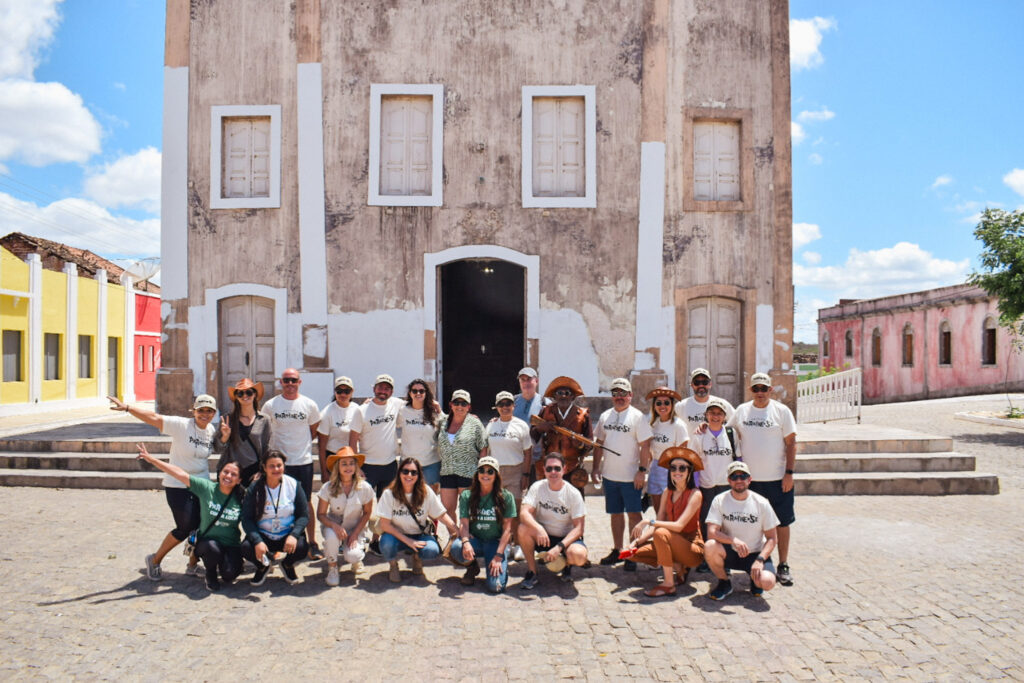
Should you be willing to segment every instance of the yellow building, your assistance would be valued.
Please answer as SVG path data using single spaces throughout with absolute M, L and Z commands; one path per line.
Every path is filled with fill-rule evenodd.
M 126 400 L 135 400 L 134 384 L 135 286 L 122 269 L 90 252 L 14 233 L 0 239 L 0 330 L 2 334 L 2 380 L 0 384 L 0 416 L 42 410 L 105 404 L 107 395 L 116 395 Z M 107 281 L 111 275 L 122 280 L 118 283 Z

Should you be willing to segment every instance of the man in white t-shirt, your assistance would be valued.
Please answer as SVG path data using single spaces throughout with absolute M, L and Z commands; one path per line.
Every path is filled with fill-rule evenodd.
M 360 436 L 360 452 L 366 455 L 366 460 L 362 470 L 366 479 L 374 489 L 378 498 L 397 475 L 398 442 L 397 431 L 397 420 L 399 412 L 405 403 L 402 399 L 393 397 L 394 380 L 389 374 L 379 374 L 374 381 L 372 400 L 364 404 L 360 408 L 363 414 L 363 430 Z
M 286 457 L 285 473 L 298 481 L 307 497 L 310 519 L 315 519 L 312 499 L 313 464 L 312 453 L 312 441 L 315 437 L 320 419 L 320 411 L 315 401 L 299 393 L 299 388 L 302 382 L 298 370 L 294 368 L 287 368 L 280 378 L 281 392 L 263 404 L 260 412 L 269 419 L 271 430 L 270 449 L 282 452 Z M 306 528 L 310 559 L 322 559 L 323 555 L 316 542 L 315 525 L 309 524 Z
M 747 465 L 744 461 L 735 461 L 728 468 L 730 490 L 715 497 L 709 510 L 707 520 L 708 538 L 705 544 L 705 558 L 712 571 L 719 580 L 716 586 L 707 595 L 714 600 L 722 600 L 733 592 L 728 570 L 747 571 L 751 581 L 751 595 L 758 596 L 775 586 L 776 578 L 771 560 L 771 553 L 776 544 L 778 520 L 769 502 L 763 497 L 747 488 L 752 476 Z
M 587 561 L 587 549 L 583 541 L 584 525 L 586 509 L 583 497 L 579 490 L 563 480 L 565 461 L 559 453 L 551 453 L 544 457 L 545 478 L 532 484 L 522 500 L 518 537 L 528 568 L 520 585 L 520 589 L 531 590 L 537 585 L 536 551 L 546 551 L 543 558 L 546 563 L 558 563 L 562 557 L 565 563 L 560 575 L 563 581 L 571 581 L 571 566 L 584 566 Z
M 650 423 L 640 411 L 631 405 L 632 392 L 631 383 L 626 378 L 615 378 L 611 384 L 613 407 L 601 414 L 594 432 L 599 447 L 595 449 L 592 476 L 594 483 L 603 483 L 606 511 L 611 517 L 613 549 L 599 562 L 603 565 L 613 565 L 620 561 L 619 554 L 622 547 L 627 514 L 630 530 L 640 522 L 642 510 L 641 492 L 644 487 L 651 458 L 650 446 L 653 434 Z M 636 571 L 635 561 L 627 560 L 624 568 L 628 571 Z
M 727 401 L 719 397 L 712 396 L 710 392 L 712 384 L 710 371 L 704 368 L 698 368 L 691 372 L 690 378 L 692 395 L 675 405 L 675 413 L 686 424 L 691 440 L 693 439 L 695 432 L 705 421 L 705 413 L 709 400 L 714 398 L 723 403 L 726 408 L 726 422 L 730 419 L 734 411 L 733 406 Z
M 778 580 L 782 585 L 792 585 L 792 577 L 788 562 L 790 539 L 790 525 L 795 521 L 793 479 L 796 453 L 796 429 L 794 416 L 787 406 L 770 398 L 771 378 L 767 373 L 756 373 L 751 378 L 752 401 L 739 405 L 728 424 L 737 432 L 744 460 L 749 467 L 752 478 L 750 489 L 766 498 L 770 503 L 779 521 L 778 538 L 779 561 Z

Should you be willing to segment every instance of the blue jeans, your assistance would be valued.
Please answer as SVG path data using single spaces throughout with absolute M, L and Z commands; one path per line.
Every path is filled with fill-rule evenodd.
M 384 532 L 380 538 L 379 542 L 381 554 L 385 560 L 391 561 L 396 559 L 399 551 L 412 554 L 413 550 L 393 535 Z M 418 551 L 420 558 L 426 560 L 438 557 L 441 551 L 436 538 L 425 533 L 408 536 L 415 541 L 426 541 L 426 545 Z
M 488 590 L 493 593 L 498 593 L 505 589 L 508 578 L 508 550 L 507 546 L 502 557 L 501 568 L 498 576 L 491 576 L 489 568 L 490 561 L 497 553 L 500 539 L 485 541 L 470 536 L 470 542 L 476 558 L 483 559 L 483 564 L 486 575 L 486 582 Z M 451 556 L 457 560 L 466 561 L 463 552 L 463 543 L 461 539 L 453 539 L 451 551 Z

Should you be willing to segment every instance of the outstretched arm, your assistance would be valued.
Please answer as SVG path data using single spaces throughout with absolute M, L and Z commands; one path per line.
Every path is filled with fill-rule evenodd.
M 113 396 L 106 397 L 113 404 L 109 407 L 112 410 L 125 412 L 154 427 L 162 432 L 163 416 L 151 411 L 132 406 L 125 403 Z
M 144 444 L 141 443 L 137 444 L 139 453 L 138 458 L 149 463 L 183 483 L 187 487 L 190 483 L 190 476 L 186 471 L 179 467 L 170 463 L 165 462 L 151 455 Z

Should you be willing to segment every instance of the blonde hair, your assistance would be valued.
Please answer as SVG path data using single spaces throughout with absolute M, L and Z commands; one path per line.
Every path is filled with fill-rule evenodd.
M 330 474 L 329 487 L 330 496 L 335 497 L 343 494 L 343 484 L 340 472 L 340 464 L 347 458 L 343 457 L 336 461 Z M 355 463 L 356 467 L 352 482 L 353 491 L 358 488 L 359 484 L 363 479 L 362 473 L 356 458 L 349 456 Z

